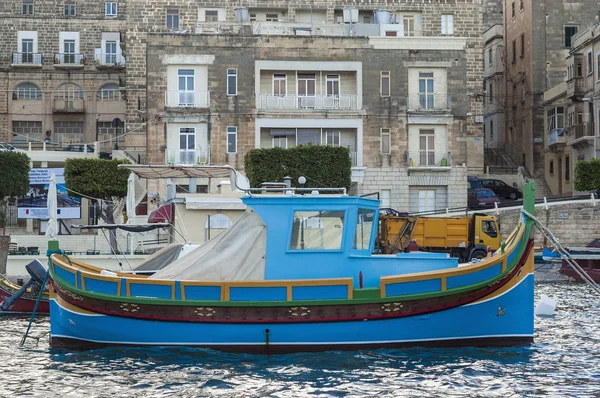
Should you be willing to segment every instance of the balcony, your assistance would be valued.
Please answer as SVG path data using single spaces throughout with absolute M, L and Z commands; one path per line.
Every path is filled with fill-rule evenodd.
M 165 107 L 176 108 L 210 108 L 210 91 L 174 90 L 165 91 Z
M 94 59 L 95 64 L 97 69 L 125 69 L 125 59 L 122 54 L 110 53 L 111 54 L 101 53 L 100 49 L 96 49 Z
M 54 99 L 53 106 L 53 113 L 84 113 L 85 111 L 84 104 L 84 100 L 80 98 L 74 98 L 70 99 Z
M 568 142 L 568 145 L 576 149 L 581 149 L 590 146 L 594 145 L 594 123 L 583 123 L 583 124 L 574 125 L 575 129 L 574 139 Z
M 333 96 L 321 95 L 306 96 L 294 95 L 286 95 L 284 96 L 260 94 L 258 108 L 264 110 L 283 110 L 304 109 L 327 110 L 356 110 L 360 109 L 358 96 L 353 94 L 347 95 L 337 95 Z
M 563 129 L 555 129 L 548 133 L 547 138 L 547 144 L 548 148 L 550 148 L 559 144 L 565 144 L 566 141 L 565 136 L 565 130 Z
M 41 68 L 43 63 L 43 53 L 12 53 L 12 60 L 11 65 L 12 67 L 35 68 Z
M 210 164 L 210 150 L 194 149 L 167 149 L 165 152 L 165 163 L 171 165 L 176 164 L 191 165 L 193 164 L 206 165 Z
M 452 159 L 451 152 L 418 151 L 406 151 L 405 155 L 406 157 L 406 164 L 409 170 L 437 169 L 445 171 L 450 169 L 452 164 Z
M 585 89 L 584 86 L 584 82 L 583 77 L 575 77 L 567 80 L 567 98 L 583 97 Z
M 76 68 L 75 69 L 84 67 L 84 62 L 85 58 L 84 54 L 66 53 L 54 53 L 54 67 L 72 68 Z
M 407 110 L 417 112 L 447 112 L 451 110 L 451 95 L 433 94 L 409 94 L 406 99 Z

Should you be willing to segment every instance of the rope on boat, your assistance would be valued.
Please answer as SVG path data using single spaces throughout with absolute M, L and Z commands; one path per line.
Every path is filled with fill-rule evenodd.
M 557 252 L 561 255 L 562 258 L 596 293 L 600 295 L 600 285 L 592 279 L 582 267 L 576 262 L 568 251 L 560 244 L 559 239 L 555 237 L 553 233 L 537 218 L 525 210 L 522 210 L 523 214 L 534 222 L 534 224 L 546 239 L 548 239 Z

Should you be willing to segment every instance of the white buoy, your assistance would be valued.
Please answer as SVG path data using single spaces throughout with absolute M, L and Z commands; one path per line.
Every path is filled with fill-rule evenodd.
M 535 315 L 540 316 L 553 316 L 556 308 L 556 300 L 552 299 L 546 295 L 542 295 L 534 310 Z

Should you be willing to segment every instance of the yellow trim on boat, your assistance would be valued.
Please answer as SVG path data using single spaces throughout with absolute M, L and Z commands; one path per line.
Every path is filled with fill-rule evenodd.
M 518 233 L 502 254 L 498 253 L 492 257 L 484 259 L 480 262 L 449 269 L 428 271 L 406 275 L 386 276 L 380 278 L 380 291 L 381 297 L 387 297 L 386 293 L 386 287 L 391 284 L 440 279 L 441 287 L 445 286 L 447 277 L 470 274 L 502 263 L 503 270 L 506 270 L 506 264 L 509 254 L 513 252 L 518 244 L 522 239 L 526 229 L 524 224 L 521 219 L 516 229 Z
M 513 277 L 504 285 L 497 290 L 482 298 L 474 302 L 475 303 L 488 300 L 494 298 L 503 294 L 513 288 L 517 285 L 530 274 L 534 272 L 534 255 L 533 250 L 529 256 L 521 270 L 522 271 Z

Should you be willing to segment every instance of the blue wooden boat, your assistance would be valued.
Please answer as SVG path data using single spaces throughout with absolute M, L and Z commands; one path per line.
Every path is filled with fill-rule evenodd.
M 351 196 L 315 194 L 247 195 L 242 200 L 249 208 L 233 227 L 189 254 L 152 275 L 108 274 L 100 269 L 57 254 L 51 255 L 51 344 L 55 347 L 88 348 L 109 345 L 186 345 L 232 351 L 263 353 L 413 346 L 503 346 L 530 343 L 533 339 L 534 279 L 532 222 L 523 216 L 500 250 L 481 261 L 463 264 L 445 254 L 417 252 L 383 255 L 373 254 L 376 240 L 379 201 Z M 526 184 L 524 207 L 529 213 L 534 213 L 534 185 Z M 58 251 L 57 242 L 51 242 L 49 250 Z

